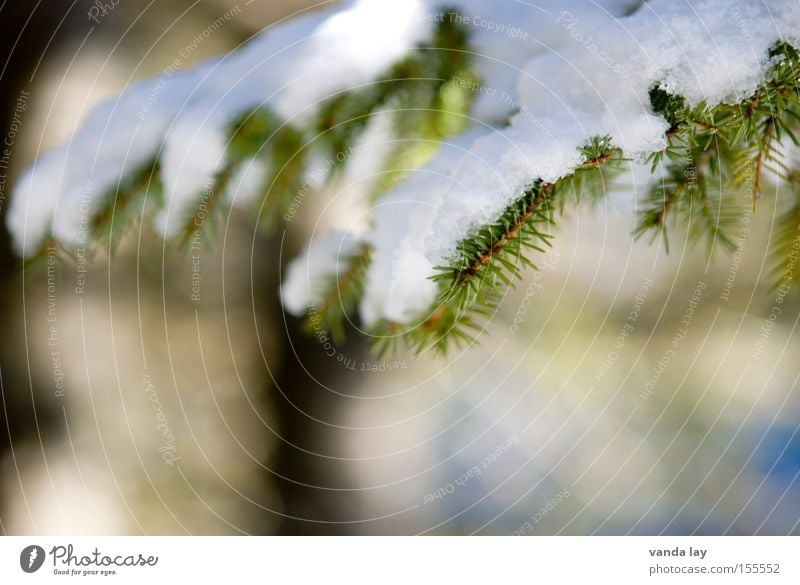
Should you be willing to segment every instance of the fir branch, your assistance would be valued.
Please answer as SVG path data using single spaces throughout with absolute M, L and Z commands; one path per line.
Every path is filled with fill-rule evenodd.
M 92 242 L 107 241 L 109 250 L 114 250 L 122 235 L 134 224 L 139 215 L 139 208 L 135 207 L 134 203 L 142 201 L 145 193 L 153 204 L 151 207 L 159 206 L 162 202 L 163 194 L 159 181 L 160 175 L 160 165 L 156 158 L 143 165 L 128 178 L 120 181 L 114 190 L 108 192 L 101 199 L 99 210 L 94 213 L 91 219 L 89 233 L 86 237 L 91 238 Z M 86 241 L 84 245 L 89 246 L 90 242 Z
M 392 134 L 397 145 L 386 157 L 386 166 L 376 182 L 371 195 L 374 199 L 387 191 L 406 176 L 411 170 L 420 166 L 434 153 L 438 142 L 463 130 L 469 122 L 468 116 L 475 93 L 469 89 L 477 86 L 477 75 L 472 71 L 468 30 L 454 11 L 444 10 L 445 17 L 438 23 L 430 46 L 418 46 L 410 55 L 396 64 L 383 76 L 356 90 L 344 91 L 329 99 L 323 106 L 316 126 L 317 144 L 327 155 L 335 157 L 351 148 L 374 114 L 383 111 L 392 117 Z M 335 172 L 342 170 L 346 165 L 336 165 Z
M 481 269 L 489 266 L 493 259 L 500 254 L 523 233 L 521 229 L 552 192 L 554 187 L 553 183 L 542 183 L 535 188 L 531 190 L 532 198 L 526 197 L 524 206 L 512 221 L 510 225 L 496 235 L 490 233 L 489 245 L 476 256 L 467 261 L 467 266 L 457 271 L 453 278 L 457 286 L 465 286 L 472 279 L 478 276 Z M 516 265 L 512 271 L 516 277 Z
M 770 157 L 771 142 L 775 125 L 774 118 L 770 117 L 767 121 L 763 133 L 759 142 L 759 148 L 756 157 L 753 191 L 753 211 L 757 211 L 757 200 L 761 198 L 762 188 L 761 184 L 765 158 Z
M 511 204 L 496 223 L 481 230 L 475 237 L 463 240 L 459 246 L 459 260 L 451 267 L 443 267 L 435 280 L 446 281 L 450 279 L 452 285 L 447 290 L 468 285 L 483 272 L 487 272 L 509 285 L 519 274 L 519 262 L 530 264 L 522 252 L 525 247 L 539 251 L 544 251 L 541 246 L 549 246 L 550 234 L 540 231 L 535 225 L 549 225 L 553 223 L 552 213 L 556 189 L 562 189 L 577 177 L 582 177 L 589 171 L 594 171 L 618 157 L 620 152 L 613 147 L 607 137 L 593 139 L 589 144 L 580 149 L 585 161 L 571 175 L 553 183 L 537 181 L 526 191 L 523 197 Z M 511 278 L 505 276 L 503 268 L 509 269 Z M 602 173 L 597 173 L 596 177 L 602 179 Z
M 341 267 L 329 276 L 323 286 L 324 292 L 320 300 L 309 308 L 304 324 L 304 328 L 309 334 L 319 329 L 329 332 L 335 343 L 341 343 L 345 338 L 345 322 L 352 320 L 363 291 L 366 271 L 369 265 L 371 256 L 371 248 L 365 244 L 361 244 L 351 253 L 340 259 Z
M 690 215 L 695 208 L 694 201 L 704 202 L 707 198 L 704 176 L 707 168 L 718 152 L 715 146 L 686 161 L 681 157 L 674 157 L 666 166 L 665 176 L 651 188 L 649 194 L 642 203 L 642 207 L 637 224 L 634 230 L 634 238 L 638 239 L 650 230 L 663 238 L 665 249 L 669 252 L 668 220 L 673 209 L 680 207 L 682 202 L 687 202 L 684 208 Z
M 621 160 L 619 150 L 613 147 L 608 137 L 598 137 L 580 149 L 584 160 L 571 175 L 554 182 L 535 181 L 525 192 L 524 196 L 510 204 L 496 222 L 481 229 L 474 236 L 466 238 L 459 244 L 456 260 L 450 265 L 437 267 L 438 273 L 431 278 L 439 284 L 439 296 L 429 315 L 407 326 L 391 322 L 380 323 L 374 332 L 377 347 L 383 352 L 393 349 L 401 339 L 416 353 L 430 348 L 445 354 L 452 340 L 456 345 L 472 344 L 483 328 L 479 321 L 489 318 L 504 289 L 515 286 L 515 281 L 521 277 L 521 268 L 526 266 L 536 269 L 535 264 L 527 257 L 530 250 L 544 252 L 550 245 L 553 216 L 562 192 L 589 177 L 605 186 L 603 168 L 613 168 L 613 162 Z
M 788 120 L 800 119 L 795 112 L 799 97 L 800 60 L 792 47 L 781 43 L 770 54 L 776 62 L 771 79 L 743 104 L 708 107 L 704 102 L 690 109 L 682 97 L 671 95 L 656 87 L 650 93 L 653 110 L 663 115 L 670 125 L 666 135 L 668 147 L 650 157 L 654 170 L 668 159 L 666 184 L 651 192 L 649 205 L 641 215 L 635 233 L 637 237 L 653 228 L 665 235 L 670 210 L 680 210 L 692 236 L 708 235 L 712 252 L 718 244 L 731 250 L 735 245 L 727 230 L 735 216 L 723 192 L 724 184 L 730 182 L 736 169 L 737 154 L 754 145 L 758 147 L 756 175 L 760 177 L 766 161 L 772 159 L 771 150 L 779 128 L 794 139 Z M 610 152 L 602 156 L 587 156 L 583 165 L 572 175 L 553 184 L 536 183 L 517 201 L 508 208 L 499 221 L 460 243 L 457 260 L 450 267 L 440 267 L 435 279 L 440 285 L 441 294 L 430 316 L 414 324 L 404 335 L 412 348 L 419 350 L 429 346 L 446 349 L 448 336 L 468 342 L 475 339 L 458 324 L 468 322 L 467 329 L 480 330 L 471 314 L 488 315 L 500 296 L 502 287 L 512 286 L 519 273 L 519 264 L 532 264 L 521 251 L 524 246 L 540 251 L 549 244 L 549 235 L 539 230 L 537 224 L 552 224 L 552 200 L 567 181 L 574 181 L 581 170 L 601 166 L 615 157 Z M 400 326 L 384 323 L 383 332 L 395 336 Z M 601 145 L 596 138 L 590 147 L 609 146 L 607 139 Z M 721 185 L 719 190 L 710 188 L 712 181 Z M 761 192 L 760 179 L 753 192 Z
M 788 206 L 777 221 L 771 247 L 771 255 L 774 260 L 772 274 L 772 278 L 776 287 L 782 286 L 787 288 L 800 282 L 800 169 L 793 169 L 789 175 L 790 179 L 789 188 L 791 198 Z
M 217 216 L 216 211 L 221 204 L 222 195 L 227 187 L 235 170 L 235 165 L 230 163 L 224 166 L 200 195 L 200 203 L 192 214 L 183 224 L 176 239 L 179 247 L 185 249 L 199 239 L 201 232 L 213 231 L 216 224 Z M 202 237 L 203 241 L 210 242 L 211 238 Z
M 204 215 L 202 222 L 206 228 L 216 220 L 224 191 L 243 159 L 254 157 L 263 158 L 270 172 L 262 188 L 264 196 L 253 205 L 259 210 L 260 221 L 267 230 L 275 228 L 299 194 L 305 194 L 307 185 L 305 178 L 311 141 L 319 139 L 336 154 L 350 149 L 363 130 L 370 115 L 393 100 L 402 105 L 397 116 L 398 124 L 408 134 L 433 142 L 460 131 L 465 124 L 472 97 L 464 88 L 454 93 L 454 78 L 476 79 L 469 67 L 470 56 L 467 30 L 461 19 L 449 17 L 438 23 L 431 46 L 421 46 L 390 67 L 384 75 L 361 88 L 336 94 L 322 106 L 317 125 L 305 130 L 293 126 L 283 121 L 266 107 L 244 112 L 229 128 L 225 164 L 202 193 L 198 193 L 197 206 L 181 225 L 175 239 L 184 247 L 196 233 L 199 216 Z M 113 191 L 103 195 L 103 203 L 90 219 L 92 241 L 111 233 L 115 238 L 125 232 L 135 218 L 130 211 L 145 191 L 159 204 L 163 204 L 163 187 L 160 183 L 159 160 L 154 160 L 120 181 Z M 427 150 L 418 152 L 410 159 L 406 148 L 402 159 L 404 171 L 382 185 L 386 189 L 432 153 L 432 147 L 426 146 Z M 34 256 L 44 256 L 50 241 L 48 237 Z

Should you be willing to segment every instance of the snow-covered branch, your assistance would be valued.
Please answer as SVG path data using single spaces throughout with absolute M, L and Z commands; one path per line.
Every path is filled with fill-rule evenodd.
M 294 211 L 296 183 L 284 182 L 277 194 L 276 180 L 290 160 L 313 161 L 325 136 L 354 153 L 341 159 L 347 168 L 386 166 L 402 155 L 396 148 L 377 158 L 375 148 L 357 148 L 370 132 L 387 141 L 406 138 L 401 121 L 413 120 L 414 139 L 442 141 L 435 156 L 371 204 L 370 221 L 312 241 L 289 269 L 281 292 L 287 309 L 300 315 L 331 296 L 328 288 L 352 261 L 364 268 L 359 313 L 364 324 L 384 336 L 428 328 L 423 341 L 439 342 L 476 305 L 491 303 L 482 286 L 496 292 L 516 270 L 500 249 L 522 250 L 529 219 L 539 217 L 523 203 L 545 190 L 554 196 L 578 171 L 625 159 L 658 163 L 665 152 L 696 169 L 698 159 L 728 165 L 726 151 L 770 147 L 789 136 L 798 110 L 797 49 L 800 45 L 800 5 L 794 0 L 626 0 L 521 2 L 517 0 L 407 0 L 400 2 L 361 0 L 310 14 L 266 30 L 239 51 L 186 72 L 168 71 L 97 108 L 68 143 L 36 160 L 17 186 L 8 219 L 18 251 L 33 256 L 50 236 L 69 247 L 79 241 L 82 225 L 102 214 L 131 175 L 152 166 L 164 192 L 163 206 L 155 213 L 157 228 L 168 238 L 180 233 L 205 192 L 240 186 L 247 194 L 227 193 L 222 203 L 249 203 L 257 193 L 290 203 L 270 210 L 278 218 Z M 716 239 L 721 216 L 713 211 L 714 200 L 696 185 L 678 190 L 677 182 L 670 196 L 705 197 L 701 210 Z M 399 97 L 406 81 L 428 82 L 425 101 L 417 105 L 427 117 L 413 118 L 415 92 Z M 278 161 L 263 151 L 277 148 L 274 137 L 289 128 L 293 152 Z M 655 194 L 644 227 L 666 209 Z M 757 182 L 770 151 L 755 157 Z M 297 184 L 305 185 L 315 165 L 309 161 Z M 444 129 L 442 112 L 461 121 Z M 256 147 L 238 148 L 244 134 Z M 466 265 L 477 282 L 462 278 Z M 420 135 L 425 126 L 438 130 Z M 452 290 L 463 284 L 467 294 Z M 377 123 L 389 113 L 390 123 Z

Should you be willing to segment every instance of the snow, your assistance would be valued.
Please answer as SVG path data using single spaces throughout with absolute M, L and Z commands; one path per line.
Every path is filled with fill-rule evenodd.
M 67 143 L 39 157 L 23 174 L 14 190 L 6 221 L 17 251 L 24 255 L 34 255 L 43 240 L 52 234 L 68 246 L 79 244 L 81 224 L 86 222 L 97 207 L 99 199 L 114 189 L 120 178 L 135 171 L 154 157 L 177 107 L 186 99 L 195 83 L 195 78 L 208 68 L 208 63 L 186 73 L 168 73 L 136 85 L 116 99 L 101 104 L 90 113 L 82 126 Z
M 269 166 L 262 158 L 250 157 L 241 162 L 231 177 L 223 195 L 225 201 L 228 205 L 246 208 L 262 195 L 267 187 L 266 183 L 269 172 Z
M 338 275 L 340 270 L 346 269 L 347 265 L 343 260 L 354 251 L 359 242 L 358 236 L 350 232 L 333 231 L 317 239 L 310 240 L 301 253 L 288 267 L 286 278 L 281 287 L 281 298 L 284 306 L 288 312 L 299 316 L 321 305 L 324 296 L 329 292 L 327 285 L 328 277 Z
M 392 254 L 403 253 L 406 237 L 419 238 L 426 262 L 419 262 L 403 282 L 407 290 L 414 291 L 414 307 L 430 307 L 437 291 L 430 284 L 434 266 L 445 265 L 454 255 L 458 242 L 492 221 L 537 178 L 550 182 L 569 174 L 581 162 L 576 149 L 592 137 L 609 135 L 626 156 L 638 161 L 666 145 L 667 122 L 651 112 L 648 91 L 655 86 L 684 95 L 690 104 L 736 103 L 756 90 L 768 66 L 768 50 L 780 38 L 795 39 L 800 31 L 800 11 L 794 1 L 735 4 L 728 0 L 708 0 L 694 3 L 654 0 L 629 17 L 588 22 L 565 9 L 559 14 L 559 25 L 570 30 L 571 43 L 556 51 L 543 52 L 528 61 L 518 83 L 519 109 L 508 128 L 481 136 L 453 166 L 448 179 L 425 187 L 428 191 L 441 189 L 440 193 L 426 193 L 425 207 L 435 200 L 436 216 L 427 221 L 427 231 L 416 224 L 404 234 L 396 234 L 377 222 L 368 239 L 376 248 L 373 263 L 386 267 Z M 387 285 L 376 281 L 369 284 L 361 310 L 368 325 L 383 317 L 409 322 L 408 314 L 399 314 L 391 305 L 398 302 Z
M 173 235 L 191 213 L 203 190 L 227 161 L 225 155 L 228 126 L 241 114 L 263 104 L 291 123 L 303 121 L 326 96 L 370 81 L 420 42 L 430 37 L 433 24 L 424 20 L 425 2 L 412 0 L 388 4 L 375 0 L 351 0 L 336 8 L 312 12 L 265 30 L 239 51 L 179 74 L 168 68 L 162 75 L 134 86 L 118 98 L 97 106 L 67 144 L 41 157 L 22 176 L 14 193 L 7 220 L 17 251 L 23 255 L 34 255 L 45 238 L 53 234 L 69 247 L 78 244 L 80 220 L 97 210 L 100 198 L 115 189 L 120 178 L 132 172 L 159 154 L 167 204 L 156 220 L 164 236 Z
M 166 237 L 181 226 L 216 173 L 229 163 L 226 150 L 230 124 L 243 113 L 265 105 L 282 120 L 301 129 L 310 120 L 321 100 L 339 91 L 368 83 L 418 44 L 428 41 L 444 6 L 457 7 L 469 32 L 480 82 L 474 89 L 473 129 L 444 145 L 429 165 L 413 173 L 374 206 L 371 229 L 363 238 L 375 249 L 360 314 L 368 325 L 384 318 L 405 323 L 421 315 L 435 298 L 436 288 L 428 277 L 452 258 L 458 242 L 493 220 L 536 179 L 554 181 L 572 172 L 581 161 L 577 149 L 592 137 L 609 135 L 626 156 L 639 160 L 665 146 L 666 121 L 651 111 L 648 92 L 655 86 L 684 96 L 690 104 L 734 103 L 749 95 L 764 81 L 769 48 L 782 39 L 800 47 L 800 4 L 795 0 L 651 0 L 643 4 L 638 0 L 540 0 L 534 4 L 515 0 L 405 0 L 401 2 L 355 0 L 269 28 L 237 52 L 184 73 L 170 72 L 139 85 L 93 111 L 68 144 L 39 158 L 18 182 L 7 218 L 17 250 L 31 255 L 51 232 L 68 245 L 79 242 L 88 215 L 98 208 L 100 197 L 114 189 L 120 179 L 160 153 L 166 203 L 156 222 Z M 319 295 L 318 285 L 338 264 L 341 251 L 359 238 L 336 234 L 315 240 L 289 269 L 282 293 L 288 311 L 301 312 Z M 377 117 L 350 160 L 364 169 L 347 170 L 346 181 L 364 182 L 387 152 L 386 128 Z M 227 200 L 245 204 L 256 196 L 268 168 L 254 159 L 239 164 Z
M 191 101 L 180 112 L 166 137 L 163 172 L 168 204 L 158 218 L 158 225 L 166 236 L 174 234 L 192 211 L 199 189 L 226 164 L 226 143 L 229 125 L 243 112 L 265 105 L 288 123 L 302 126 L 322 100 L 338 92 L 370 81 L 422 41 L 430 37 L 432 26 L 422 23 L 423 1 L 415 0 L 386 4 L 375 0 L 360 0 L 347 4 L 341 11 L 313 13 L 266 31 L 242 49 L 219 61 L 196 85 Z
M 460 159 L 477 136 L 492 131 L 492 127 L 478 126 L 456 138 L 444 142 L 432 160 L 378 202 L 373 210 L 373 228 L 364 238 L 373 248 L 373 259 L 367 271 L 365 291 L 360 308 L 361 319 L 369 326 L 382 317 L 397 322 L 408 322 L 429 307 L 436 293 L 436 285 L 427 278 L 432 272 L 434 267 L 425 255 L 425 237 L 435 228 L 433 221 L 442 203 L 441 193 L 453 179 L 448 172 L 454 163 Z
M 693 3 L 690 10 L 684 2 L 657 0 L 646 4 L 633 15 L 591 28 L 573 13 L 561 12 L 560 26 L 570 28 L 573 45 L 532 58 L 519 79 L 518 91 L 522 112 L 516 115 L 508 129 L 476 141 L 471 152 L 493 170 L 492 174 L 468 161 L 455 169 L 460 181 L 471 187 L 466 191 L 451 187 L 444 197 L 442 213 L 446 215 L 427 239 L 427 257 L 436 265 L 453 255 L 458 241 L 499 216 L 534 178 L 553 181 L 570 173 L 580 161 L 576 149 L 594 136 L 609 135 L 626 156 L 639 160 L 665 146 L 666 121 L 651 112 L 648 92 L 654 85 L 685 96 L 690 104 L 735 103 L 754 92 L 763 79 L 768 50 L 776 41 L 778 31 L 766 4 L 746 4 L 733 11 L 730 0 L 709 0 Z M 782 22 L 787 30 L 797 30 L 800 20 L 793 23 Z M 775 9 L 788 4 L 775 2 Z
M 353 146 L 343 153 L 337 153 L 336 162 L 343 166 L 344 173 L 343 182 L 348 189 L 360 191 L 361 197 L 368 198 L 377 181 L 381 178 L 381 174 L 386 168 L 389 157 L 396 146 L 394 130 L 395 118 L 398 114 L 393 103 L 389 107 L 373 112 L 360 136 L 357 137 Z
M 478 92 L 473 114 L 481 120 L 496 122 L 505 121 L 514 109 L 512 105 L 515 100 L 517 82 L 526 62 L 534 56 L 559 49 L 571 42 L 571 31 L 559 22 L 562 13 L 567 12 L 574 14 L 581 20 L 591 22 L 594 26 L 612 21 L 616 17 L 622 16 L 640 4 L 640 0 L 602 0 L 594 2 L 583 0 L 540 0 L 535 2 L 476 0 L 462 0 L 446 4 L 457 6 L 466 17 L 464 22 L 472 36 L 474 66 L 488 92 Z

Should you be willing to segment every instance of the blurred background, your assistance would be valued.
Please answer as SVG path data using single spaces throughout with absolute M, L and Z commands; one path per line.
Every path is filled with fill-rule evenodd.
M 766 193 L 756 215 L 749 213 L 750 199 L 742 193 L 738 251 L 712 257 L 674 232 L 668 256 L 661 242 L 632 241 L 634 194 L 641 186 L 641 173 L 635 168 L 618 179 L 618 188 L 596 209 L 578 207 L 561 221 L 553 250 L 506 298 L 477 346 L 442 359 L 399 354 L 378 359 L 356 333 L 331 353 L 281 310 L 277 293 L 283 266 L 297 251 L 309 226 L 295 226 L 296 233 L 264 235 L 246 215 L 231 215 L 202 254 L 202 302 L 188 302 L 194 282 L 190 256 L 136 225 L 112 254 L 95 249 L 86 272 L 68 255 L 27 267 L 11 253 L 4 222 L 0 239 L 0 383 L 0 532 L 10 534 L 800 534 L 800 374 L 797 300 L 778 301 L 769 276 L 768 238 L 783 196 L 776 186 Z M 0 210 L 4 215 L 15 177 L 40 152 L 67 138 L 91 106 L 166 68 L 191 44 L 185 66 L 234 49 L 263 27 L 313 5 L 305 0 L 241 3 L 226 0 L 106 3 L 98 23 L 87 17 L 95 2 L 50 0 L 45 7 L 17 1 L 0 5 L 3 133 L 12 154 L 4 160 Z M 203 33 L 224 14 L 231 20 L 208 35 Z

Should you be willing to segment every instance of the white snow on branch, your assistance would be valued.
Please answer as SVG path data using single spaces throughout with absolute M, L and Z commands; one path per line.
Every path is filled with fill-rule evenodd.
M 551 182 L 572 172 L 580 161 L 577 149 L 594 136 L 607 136 L 630 157 L 639 160 L 666 146 L 667 121 L 651 112 L 649 92 L 654 86 L 685 96 L 690 104 L 736 103 L 756 90 L 769 66 L 768 51 L 779 39 L 798 34 L 800 11 L 796 2 L 746 3 L 737 5 L 728 0 L 709 0 L 693 3 L 658 0 L 646 4 L 636 14 L 593 28 L 571 13 L 561 13 L 561 25 L 576 29 L 574 45 L 556 52 L 549 52 L 530 60 L 519 79 L 520 113 L 513 117 L 511 127 L 475 141 L 471 154 L 484 161 L 494 172 L 474 165 L 468 156 L 454 171 L 469 190 L 450 186 L 444 196 L 441 221 L 434 222 L 437 229 L 428 236 L 427 255 L 433 263 L 440 263 L 454 253 L 457 242 L 493 220 L 536 178 Z
M 166 138 L 163 172 L 168 204 L 158 218 L 159 226 L 165 235 L 172 235 L 181 226 L 192 209 L 198 192 L 226 163 L 226 144 L 229 126 L 241 113 L 264 105 L 290 124 L 300 125 L 315 113 L 320 101 L 339 92 L 371 81 L 420 42 L 430 38 L 432 25 L 423 18 L 425 7 L 421 0 L 386 3 L 373 0 L 359 0 L 350 7 L 329 16 L 316 14 L 266 31 L 251 44 L 221 60 L 196 84 L 191 102 L 180 111 Z
M 458 161 L 451 162 L 448 177 L 418 187 L 425 193 L 417 209 L 408 209 L 406 217 L 425 214 L 425 223 L 411 222 L 401 234 L 376 221 L 374 231 L 366 237 L 376 248 L 361 313 L 368 324 L 383 318 L 404 322 L 420 315 L 402 311 L 407 307 L 430 307 L 437 292 L 430 282 L 435 266 L 447 265 L 456 252 L 457 243 L 493 221 L 536 179 L 552 182 L 571 173 L 581 161 L 577 149 L 594 136 L 609 136 L 626 156 L 639 160 L 666 146 L 667 121 L 652 112 L 648 93 L 654 86 L 684 96 L 690 104 L 737 103 L 757 89 L 770 65 L 769 49 L 782 39 L 800 47 L 800 3 L 793 0 L 736 3 L 731 0 L 680 1 L 652 0 L 630 17 L 592 22 L 568 10 L 560 11 L 554 25 L 569 29 L 573 44 L 556 51 L 547 51 L 529 60 L 518 82 L 519 108 L 509 127 L 481 136 Z M 378 276 L 398 253 L 405 253 L 410 239 L 418 240 L 413 249 L 422 251 L 425 261 L 417 261 L 401 274 L 394 273 L 391 280 L 403 282 L 408 295 L 399 295 Z M 398 195 L 389 193 L 387 202 Z
M 26 256 L 35 254 L 44 239 L 50 235 L 70 246 L 78 245 L 86 236 L 86 227 L 97 210 L 102 197 L 113 192 L 120 180 L 153 159 L 177 110 L 190 94 L 197 80 L 211 65 L 205 64 L 191 71 L 165 74 L 134 86 L 117 99 L 108 101 L 93 109 L 81 127 L 67 143 L 39 157 L 23 174 L 15 187 L 6 219 L 16 250 Z
M 119 180 L 159 155 L 167 203 L 157 220 L 164 235 L 172 235 L 191 213 L 199 196 L 226 162 L 225 153 L 228 126 L 241 114 L 263 104 L 291 123 L 309 116 L 320 101 L 331 94 L 369 82 L 419 43 L 430 38 L 433 27 L 424 0 L 410 0 L 388 3 L 377 0 L 344 1 L 340 8 L 310 13 L 265 30 L 240 50 L 186 72 L 165 71 L 161 76 L 144 82 L 94 110 L 68 143 L 38 158 L 19 181 L 7 219 L 17 250 L 26 256 L 35 253 L 43 240 L 51 234 L 67 245 L 76 245 L 82 236 L 82 228 L 97 209 L 100 197 L 114 190 Z
M 408 323 L 433 302 L 437 290 L 428 277 L 453 257 L 458 242 L 499 217 L 505 208 L 535 180 L 553 181 L 572 172 L 581 161 L 577 149 L 594 136 L 607 136 L 631 158 L 641 159 L 665 146 L 666 121 L 652 111 L 648 93 L 654 86 L 685 97 L 690 104 L 736 103 L 760 85 L 769 66 L 768 50 L 782 40 L 800 48 L 800 2 L 793 0 L 546 0 L 531 3 L 518 0 L 353 0 L 333 9 L 311 13 L 267 29 L 237 52 L 184 73 L 171 71 L 139 85 L 94 110 L 68 144 L 40 157 L 25 173 L 16 187 L 7 220 L 18 251 L 32 255 L 50 234 L 71 246 L 84 239 L 86 223 L 100 207 L 100 197 L 113 192 L 119 181 L 158 156 L 167 203 L 158 216 L 159 227 L 167 237 L 183 224 L 218 171 L 231 162 L 226 152 L 230 124 L 241 115 L 263 105 L 287 123 L 300 128 L 316 114 L 318 103 L 335 93 L 371 82 L 415 47 L 430 41 L 437 21 L 453 16 L 441 12 L 444 6 L 455 8 L 469 33 L 473 64 L 482 81 L 470 88 L 476 93 L 473 130 L 443 146 L 440 154 L 376 204 L 371 231 L 363 238 L 375 249 L 360 313 L 368 324 L 383 319 Z M 282 294 L 288 309 L 301 312 L 316 295 L 318 283 L 340 255 L 341 236 L 316 240 L 290 272 Z M 243 201 L 257 194 L 257 181 L 267 170 L 246 160 L 235 178 Z
M 287 311 L 299 316 L 311 311 L 321 309 L 320 305 L 330 291 L 329 282 L 330 277 L 338 278 L 340 272 L 347 269 L 346 259 L 352 254 L 359 243 L 359 238 L 350 232 L 333 231 L 317 239 L 311 240 L 305 247 L 298 258 L 293 261 L 288 268 L 286 278 L 281 287 L 281 300 Z
M 437 262 L 428 252 L 430 234 L 438 232 L 445 222 L 448 233 L 458 233 L 464 228 L 461 211 L 449 218 L 443 196 L 449 192 L 463 195 L 473 189 L 469 182 L 462 182 L 461 166 L 467 167 L 489 185 L 506 181 L 503 170 L 494 167 L 495 153 L 485 156 L 479 151 L 467 152 L 470 145 L 478 138 L 496 134 L 496 129 L 488 123 L 505 121 L 520 104 L 516 88 L 523 66 L 531 57 L 553 51 L 575 42 L 573 30 L 559 23 L 567 12 L 596 25 L 601 22 L 609 23 L 639 4 L 639 0 L 606 0 L 598 2 L 551 0 L 530 4 L 516 1 L 461 0 L 443 3 L 458 9 L 460 22 L 468 29 L 473 49 L 474 68 L 481 78 L 481 84 L 469 86 L 476 98 L 472 113 L 476 124 L 462 136 L 444 143 L 434 159 L 387 195 L 377 204 L 373 213 L 373 228 L 365 239 L 373 248 L 373 260 L 368 270 L 364 296 L 360 309 L 362 319 L 369 325 L 381 319 L 404 323 L 412 320 L 429 307 L 436 293 L 436 286 L 429 278 Z M 523 184 L 513 178 L 514 184 L 506 185 L 510 193 L 518 193 Z M 455 18 L 434 10 L 427 15 L 427 19 Z M 574 165 L 579 163 L 576 149 L 571 145 L 567 154 Z M 306 273 L 291 266 L 288 277 L 303 277 Z M 310 245 L 311 250 L 327 244 L 319 239 Z M 538 120 L 527 119 L 536 132 L 540 125 Z M 503 145 L 505 152 L 516 147 L 512 142 Z M 545 151 L 542 156 L 554 156 L 561 153 Z M 441 6 L 440 2 L 430 2 L 431 6 Z M 303 256 L 295 262 L 306 262 Z M 547 134 L 554 143 L 555 136 Z
M 456 138 L 444 142 L 433 159 L 378 202 L 373 212 L 373 228 L 365 237 L 365 241 L 373 247 L 372 261 L 368 269 L 365 286 L 365 292 L 360 308 L 361 317 L 368 326 L 383 318 L 402 323 L 412 320 L 429 307 L 436 293 L 436 284 L 427 278 L 433 272 L 434 266 L 426 256 L 425 239 L 434 229 L 433 223 L 442 204 L 441 194 L 455 178 L 450 173 L 453 165 L 464 156 L 472 142 L 479 136 L 494 130 L 489 126 L 479 125 Z M 460 188 L 467 189 L 469 185 L 459 184 Z

